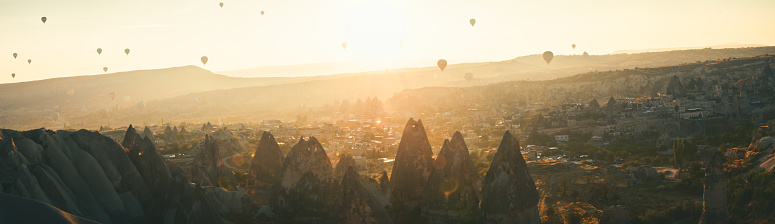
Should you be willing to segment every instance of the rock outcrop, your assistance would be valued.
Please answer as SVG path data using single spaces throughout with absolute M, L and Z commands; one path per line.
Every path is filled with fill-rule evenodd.
M 99 224 L 97 222 L 74 215 L 42 202 L 30 199 L 28 199 L 4 193 L 0 193 L 0 219 L 0 223 L 36 223 L 59 224 Z
M 427 182 L 423 194 L 424 205 L 422 212 L 428 223 L 461 223 L 464 216 L 470 217 L 475 216 L 473 213 L 478 208 L 479 200 L 478 194 L 479 190 L 479 179 L 477 175 L 466 145 L 460 132 L 456 132 L 453 136 L 452 141 L 446 140 L 434 163 L 434 170 Z
M 600 106 L 597 100 L 593 98 L 589 103 L 587 107 L 588 109 L 593 110 L 597 110 L 601 107 Z
M 211 134 L 210 136 L 214 139 L 217 140 L 221 151 L 225 153 L 238 153 L 247 152 L 249 145 L 242 137 L 227 130 L 222 130 Z
M 411 118 L 406 124 L 397 152 L 390 180 L 392 192 L 391 201 L 393 208 L 401 210 L 412 210 L 418 207 L 422 201 L 423 188 L 429 177 L 433 168 L 433 161 L 431 147 L 421 120 L 415 121 Z
M 205 135 L 205 141 L 199 145 L 195 153 L 193 163 L 192 172 L 192 181 L 203 186 L 211 186 L 222 187 L 232 191 L 236 186 L 236 179 L 232 171 L 225 165 L 220 155 L 220 149 L 217 141 L 208 135 Z
M 102 223 L 225 223 L 221 216 L 228 215 L 231 222 L 240 222 L 264 215 L 270 216 L 265 207 L 258 204 L 243 192 L 226 191 L 221 188 L 217 194 L 193 184 L 180 167 L 163 159 L 149 138 L 142 138 L 132 126 L 127 129 L 122 145 L 97 132 L 82 130 L 76 132 L 64 131 L 55 132 L 41 129 L 19 132 L 11 130 L 0 130 L 0 192 L 38 201 L 56 207 L 64 217 L 69 214 Z M 41 206 L 23 202 L 13 205 L 23 210 L 37 211 Z M 1 214 L 9 209 L 0 209 Z M 0 223 L 3 218 L 8 216 L 0 215 Z M 48 212 L 40 210 L 41 214 Z
M 339 156 L 339 160 L 334 170 L 334 175 L 337 181 L 341 180 L 348 168 L 348 167 L 352 167 L 357 173 L 356 164 L 356 162 L 352 155 L 348 153 L 341 153 Z
M 153 142 L 155 141 L 155 137 L 153 132 L 152 132 L 148 126 L 147 125 L 144 129 L 142 134 L 141 135 L 142 138 L 148 138 Z
M 292 222 L 303 222 L 318 223 L 326 220 L 329 214 L 329 210 L 334 201 L 336 184 L 333 175 L 332 165 L 325 151 L 320 143 L 312 136 L 308 140 L 300 139 L 287 155 L 284 161 L 282 171 L 282 175 L 276 199 L 272 200 L 282 218 L 287 219 Z
M 360 178 L 351 165 L 346 170 L 344 175 L 340 183 L 336 201 L 333 207 L 329 223 L 334 224 L 355 224 L 359 223 L 378 224 L 388 224 L 393 223 L 391 218 L 388 213 L 382 205 L 360 182 Z
M 383 171 L 380 176 L 379 179 L 379 188 L 380 192 L 377 193 L 381 195 L 379 195 L 382 200 L 383 206 L 388 205 L 390 202 L 391 195 L 392 191 L 391 192 L 389 177 L 386 171 Z
M 173 130 L 170 126 L 166 126 L 164 134 L 165 136 L 165 141 L 170 142 L 175 142 L 179 140 L 176 131 Z
M 262 201 L 268 201 L 270 193 L 274 186 L 280 182 L 284 158 L 277 142 L 272 134 L 268 132 L 263 132 L 262 136 L 255 152 L 254 153 L 248 173 L 247 187 L 250 194 L 259 196 Z
M 723 224 L 730 223 L 729 215 L 727 207 L 727 198 L 726 194 L 727 190 L 726 185 L 726 177 L 724 173 L 723 161 L 719 152 L 715 151 L 711 157 L 705 169 L 705 176 L 703 198 L 703 212 L 700 219 L 700 224 Z
M 521 154 L 518 140 L 507 131 L 504 135 L 488 171 L 482 183 L 482 194 L 481 209 L 485 216 L 487 223 L 540 223 L 540 218 L 537 206 L 539 198 L 535 183 L 530 175 L 525 161 Z

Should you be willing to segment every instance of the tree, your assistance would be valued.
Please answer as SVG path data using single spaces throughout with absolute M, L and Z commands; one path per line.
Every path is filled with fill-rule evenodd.
M 681 170 L 683 163 L 683 159 L 686 148 L 686 146 L 684 142 L 679 138 L 674 143 L 673 147 L 674 151 L 674 161 L 679 170 Z

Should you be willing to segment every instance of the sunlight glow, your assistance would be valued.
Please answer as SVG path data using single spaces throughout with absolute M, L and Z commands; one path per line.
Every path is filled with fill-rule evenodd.
M 399 42 L 402 42 L 404 37 L 405 21 L 403 14 L 396 6 L 387 1 L 367 1 L 355 6 L 350 11 L 352 12 L 347 29 L 347 37 L 348 46 L 347 50 L 353 52 L 355 58 L 363 60 L 382 61 L 387 61 L 396 60 L 396 54 L 399 49 Z

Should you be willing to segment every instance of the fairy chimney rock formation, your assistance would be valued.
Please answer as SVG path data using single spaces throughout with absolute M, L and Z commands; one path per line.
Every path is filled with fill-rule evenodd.
M 528 171 L 526 163 L 520 152 L 520 146 L 518 140 L 507 131 L 506 131 L 496 153 L 489 169 L 482 183 L 482 195 L 481 208 L 488 223 L 540 223 L 540 218 L 537 206 L 539 198 L 539 195 L 534 182 Z
M 393 223 L 389 214 L 381 203 L 361 184 L 357 173 L 352 166 L 347 167 L 342 179 L 337 196 L 337 198 L 332 210 L 332 215 L 329 219 L 331 224 L 357 224 L 361 223 L 378 224 L 389 224 Z
M 433 160 L 431 147 L 421 120 L 409 119 L 405 127 L 397 152 L 390 181 L 392 191 L 391 202 L 394 208 L 401 208 L 411 210 L 417 207 L 422 201 L 422 195 L 424 186 L 433 169 Z
M 262 191 L 270 191 L 280 180 L 284 158 L 279 146 L 274 137 L 271 133 L 264 131 L 255 152 L 254 153 L 248 173 L 248 189 L 250 194 L 253 195 Z

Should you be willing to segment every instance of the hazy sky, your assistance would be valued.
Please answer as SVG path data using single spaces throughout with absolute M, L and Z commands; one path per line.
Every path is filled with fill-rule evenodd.
M 103 67 L 109 67 L 109 72 L 191 65 L 201 65 L 199 57 L 207 55 L 209 59 L 206 69 L 220 71 L 264 66 L 326 62 L 358 61 L 383 62 L 389 67 L 405 66 L 400 61 L 421 61 L 433 66 L 438 58 L 445 58 L 452 64 L 466 62 L 503 60 L 550 50 L 557 54 L 579 54 L 584 51 L 594 54 L 605 54 L 616 50 L 700 46 L 733 43 L 775 45 L 775 0 L 748 1 L 715 0 L 689 1 L 657 0 L 628 1 L 614 0 L 555 1 L 479 0 L 171 0 L 106 1 L 102 0 L 0 0 L 0 83 L 26 81 L 65 76 L 100 74 Z M 474 28 L 468 23 L 471 18 L 478 20 Z M 343 51 L 341 43 L 347 41 L 349 47 Z M 128 57 L 123 51 L 126 47 L 132 49 Z M 45 25 L 39 19 L 44 16 L 49 18 Z M 102 56 L 97 54 L 96 48 L 103 48 Z M 20 55 L 16 60 L 11 56 L 14 51 Z M 16 79 L 11 79 L 10 73 L 17 73 Z M 570 49 L 575 42 L 577 49 Z

